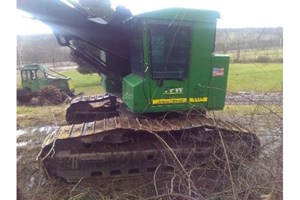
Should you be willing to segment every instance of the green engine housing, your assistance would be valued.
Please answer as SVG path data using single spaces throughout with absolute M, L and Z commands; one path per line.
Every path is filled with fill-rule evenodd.
M 178 111 L 184 111 L 188 110 L 192 107 L 202 110 L 218 110 L 223 109 L 225 100 L 228 74 L 229 60 L 229 55 L 220 55 L 214 54 L 214 47 L 216 31 L 216 22 L 219 17 L 219 13 L 215 11 L 199 10 L 178 8 L 171 8 L 137 15 L 127 21 L 132 27 L 131 35 L 132 35 L 130 51 L 131 51 L 131 73 L 124 77 L 122 83 L 122 97 L 124 102 L 132 112 L 139 113 Z

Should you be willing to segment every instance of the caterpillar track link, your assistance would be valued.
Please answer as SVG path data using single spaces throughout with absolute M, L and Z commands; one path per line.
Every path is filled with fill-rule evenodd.
M 118 115 L 119 112 L 116 110 L 118 106 L 117 97 L 107 93 L 102 94 L 87 96 L 79 96 L 73 99 L 72 100 L 69 106 L 66 111 L 66 121 L 70 123 L 80 123 L 85 122 L 92 121 L 95 119 L 101 119 Z
M 158 171 L 163 172 L 173 171 L 179 166 L 182 168 L 188 168 L 194 165 L 202 166 L 208 163 L 222 163 L 225 159 L 225 152 L 231 163 L 238 163 L 246 160 L 250 160 L 258 155 L 260 144 L 258 137 L 249 130 L 237 123 L 210 119 L 200 115 L 183 115 L 178 118 L 165 118 L 160 120 L 156 119 L 120 117 L 105 118 L 101 120 L 79 124 L 62 126 L 53 134 L 48 136 L 44 142 L 43 147 L 39 155 L 39 159 L 49 175 L 54 175 L 62 178 L 70 182 L 76 181 L 93 177 L 124 177 L 140 175 L 148 175 Z

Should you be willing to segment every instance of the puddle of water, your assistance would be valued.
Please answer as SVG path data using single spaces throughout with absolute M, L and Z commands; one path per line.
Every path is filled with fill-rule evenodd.
M 45 126 L 41 127 L 37 127 L 22 129 L 18 129 L 17 132 L 17 137 L 21 136 L 22 135 L 31 133 L 44 134 L 48 135 L 48 134 L 52 133 L 58 129 L 60 127 L 56 126 Z
M 17 149 L 19 147 L 23 147 L 27 145 L 29 143 L 33 141 L 31 139 L 30 141 L 22 142 L 17 143 Z
M 49 135 L 53 133 L 58 130 L 59 127 L 57 126 L 44 126 L 42 127 L 37 127 L 22 129 L 17 130 L 17 145 L 16 143 L 17 148 L 24 147 L 30 145 L 36 145 L 36 144 L 40 145 L 42 142 L 45 135 Z M 19 137 L 25 135 L 25 137 L 19 139 Z M 29 136 L 26 136 L 27 135 Z M 19 140 L 19 143 L 18 141 Z
M 18 156 L 17 159 L 17 163 L 22 157 L 22 156 Z
M 17 129 L 17 137 L 26 133 L 27 131 L 23 129 L 19 129 L 18 131 Z

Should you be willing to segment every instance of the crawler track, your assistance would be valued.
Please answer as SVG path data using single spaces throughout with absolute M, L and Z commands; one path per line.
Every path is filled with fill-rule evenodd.
M 79 96 L 73 99 L 67 109 L 66 114 L 66 121 L 70 123 L 80 123 L 85 122 L 92 121 L 96 119 L 101 119 L 109 117 L 117 116 L 118 115 L 118 111 L 116 110 L 118 106 L 117 97 L 107 93 L 104 94 L 87 96 Z
M 102 177 L 121 177 L 152 174 L 156 171 L 161 171 L 166 172 L 175 170 L 178 166 L 182 168 L 190 167 L 193 165 L 205 165 L 210 162 L 219 163 L 225 162 L 225 148 L 230 162 L 237 163 L 250 159 L 258 155 L 260 144 L 258 137 L 249 130 L 239 124 L 217 120 L 209 119 L 200 115 L 183 115 L 180 117 L 159 120 L 155 119 L 120 117 L 105 118 L 101 120 L 79 124 L 63 126 L 56 132 L 45 140 L 39 158 L 46 170 L 48 174 L 57 176 L 69 181 L 76 181 L 82 178 L 88 178 L 97 176 Z

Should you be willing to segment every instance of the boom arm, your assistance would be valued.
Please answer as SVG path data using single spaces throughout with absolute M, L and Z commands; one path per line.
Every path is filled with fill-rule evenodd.
M 82 9 L 75 4 L 69 5 L 59 0 L 17 0 L 17 8 L 25 11 L 29 13 L 39 20 L 45 23 L 51 27 L 56 37 L 59 44 L 63 46 L 68 46 L 74 50 L 76 54 L 89 63 L 115 83 L 120 85 L 121 77 L 130 72 L 129 65 L 130 52 L 129 49 L 129 34 L 123 21 L 132 16 L 129 10 L 120 8 L 116 10 L 111 21 L 107 22 L 99 17 L 95 17 L 88 12 Z M 121 70 L 116 68 L 108 63 L 101 62 L 99 58 L 92 54 L 84 51 L 72 41 L 82 41 L 98 49 L 105 51 L 108 58 L 111 56 L 117 58 L 120 62 L 117 67 L 124 67 Z

